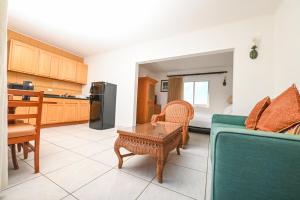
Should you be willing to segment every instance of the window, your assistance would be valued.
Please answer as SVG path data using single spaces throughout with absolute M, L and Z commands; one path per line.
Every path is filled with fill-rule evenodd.
M 185 82 L 184 85 L 184 100 L 192 104 L 193 105 L 207 107 L 209 106 L 209 96 L 208 85 L 208 81 L 202 81 L 200 82 Z

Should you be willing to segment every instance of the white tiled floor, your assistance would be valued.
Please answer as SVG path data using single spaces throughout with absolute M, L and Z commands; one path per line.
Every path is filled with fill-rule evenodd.
M 167 164 L 165 165 L 162 185 L 157 182 L 155 176 L 155 160 L 147 156 L 139 156 L 127 157 L 124 161 L 123 167 L 120 171 L 117 167 L 118 161 L 113 149 L 113 145 L 117 135 L 115 129 L 100 131 L 89 129 L 87 124 L 42 129 L 41 136 L 40 173 L 36 174 L 33 173 L 33 155 L 29 155 L 28 159 L 24 160 L 21 153 L 18 154 L 20 170 L 13 170 L 11 160 L 9 162 L 9 186 L 4 190 L 0 192 L 0 200 L 15 200 L 30 199 L 35 200 L 46 199 L 57 200 L 61 199 L 68 200 L 74 200 L 78 199 L 83 200 L 115 199 L 130 200 L 136 199 L 143 200 L 151 199 L 160 200 L 168 199 L 177 200 L 186 200 L 190 199 L 209 200 L 211 171 L 208 168 L 208 158 L 209 136 L 204 134 L 190 133 L 191 137 L 186 149 L 181 150 L 181 154 L 179 157 L 174 150 L 170 153 Z M 121 153 L 128 153 L 124 148 Z

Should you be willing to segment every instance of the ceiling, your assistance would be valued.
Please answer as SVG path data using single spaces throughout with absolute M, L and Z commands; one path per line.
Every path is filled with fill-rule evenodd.
M 159 39 L 216 25 L 222 24 L 255 16 L 269 14 L 273 13 L 277 6 L 279 0 L 173 0 L 71 0 L 9 0 L 8 19 L 9 28 L 16 31 L 30 36 L 53 45 L 70 51 L 80 56 L 87 56 L 96 53 L 110 50 L 131 45 L 142 42 Z
M 164 73 L 183 71 L 197 70 L 201 68 L 222 67 L 232 67 L 233 65 L 233 53 L 231 50 L 230 52 L 216 53 L 195 56 L 183 58 L 176 59 L 172 59 L 164 61 L 155 62 L 139 65 L 142 67 L 150 71 L 155 72 L 166 72 Z

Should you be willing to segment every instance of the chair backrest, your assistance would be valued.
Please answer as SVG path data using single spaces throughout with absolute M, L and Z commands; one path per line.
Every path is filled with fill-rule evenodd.
M 180 123 L 187 123 L 192 119 L 194 115 L 194 111 L 193 106 L 189 103 L 185 101 L 181 100 L 176 100 L 168 103 L 165 107 L 162 113 L 166 114 L 165 115 L 165 121 L 169 122 Z
M 43 95 L 43 91 L 38 91 L 40 92 L 34 91 L 22 90 L 8 89 L 8 95 L 10 96 L 8 100 L 8 106 L 9 110 L 12 109 L 19 107 L 26 107 L 30 109 L 30 113 L 29 111 L 23 114 L 12 113 L 8 113 L 8 119 L 9 121 L 13 120 L 22 119 L 35 119 L 35 126 L 38 134 L 40 131 L 41 121 L 42 111 Z M 30 100 L 31 101 L 23 100 L 15 100 L 14 96 L 24 96 L 35 97 Z

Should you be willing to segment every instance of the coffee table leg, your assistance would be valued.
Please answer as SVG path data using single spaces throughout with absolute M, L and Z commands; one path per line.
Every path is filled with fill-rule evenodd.
M 180 149 L 182 146 L 182 137 L 180 137 L 177 147 L 176 146 L 177 155 L 180 155 Z
M 119 169 L 121 169 L 123 164 L 123 159 L 120 153 L 120 148 L 118 144 L 118 138 L 115 142 L 114 146 L 114 150 L 117 156 L 119 161 L 118 166 Z
M 156 173 L 157 179 L 159 183 L 162 183 L 162 177 L 164 164 L 164 160 L 162 159 L 157 159 Z

